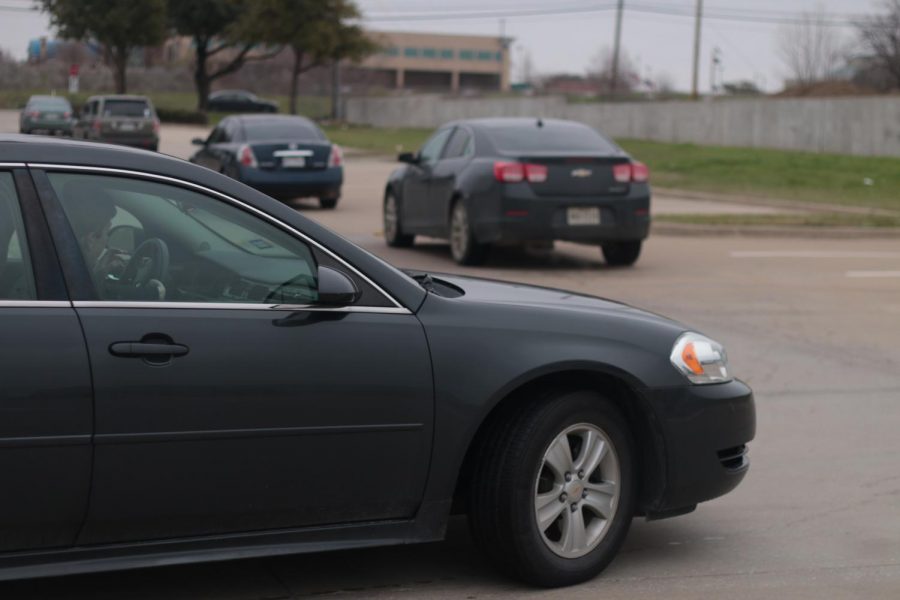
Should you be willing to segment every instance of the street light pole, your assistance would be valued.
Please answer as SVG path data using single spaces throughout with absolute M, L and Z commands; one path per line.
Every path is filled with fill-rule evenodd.
M 610 94 L 615 95 L 618 78 L 621 37 L 621 31 L 622 25 L 624 0 L 618 0 L 615 31 L 613 55 L 611 72 Z
M 699 96 L 698 89 L 699 67 L 701 38 L 701 27 L 703 7 L 703 0 L 697 0 L 696 7 L 695 35 L 694 40 L 693 66 L 692 85 L 692 99 L 696 100 Z

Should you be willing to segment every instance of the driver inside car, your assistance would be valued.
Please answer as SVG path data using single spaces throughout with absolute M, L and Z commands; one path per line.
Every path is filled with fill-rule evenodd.
M 108 247 L 109 235 L 116 212 L 114 201 L 101 189 L 82 180 L 67 182 L 64 191 L 67 212 L 99 299 L 164 300 L 166 295 L 166 288 L 163 282 L 152 277 L 142 285 L 136 286 L 122 279 L 131 257 L 127 254 Z

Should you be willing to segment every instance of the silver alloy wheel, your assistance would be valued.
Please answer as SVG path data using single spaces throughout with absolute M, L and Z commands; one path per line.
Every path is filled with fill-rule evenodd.
M 571 426 L 556 436 L 545 451 L 535 483 L 534 502 L 535 520 L 545 543 L 552 552 L 564 558 L 578 558 L 592 551 L 606 535 L 615 516 L 620 494 L 620 469 L 618 457 L 608 436 L 597 426 L 587 423 L 580 423 Z
M 383 215 L 383 225 L 385 238 L 388 240 L 392 240 L 397 236 L 398 224 L 398 215 L 396 199 L 394 198 L 393 194 L 388 194 L 385 200 Z
M 464 257 L 468 249 L 469 240 L 468 221 L 467 214 L 464 205 L 459 203 L 454 207 L 451 222 L 450 240 L 451 248 L 451 252 L 454 259 L 458 261 Z

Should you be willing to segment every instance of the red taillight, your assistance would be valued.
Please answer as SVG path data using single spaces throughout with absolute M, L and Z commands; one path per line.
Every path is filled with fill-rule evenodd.
M 41 115 L 42 114 L 38 111 L 32 111 L 28 113 L 28 116 L 32 118 L 39 118 Z
M 341 167 L 343 163 L 343 155 L 341 150 L 337 144 L 332 144 L 331 151 L 329 156 L 328 167 Z
M 251 147 L 248 145 L 244 145 L 240 147 L 239 156 L 239 160 L 241 164 L 246 167 L 256 168 L 258 165 L 254 154 Z
M 636 182 L 647 182 L 649 179 L 649 171 L 648 167 L 644 164 L 640 162 L 634 162 L 631 164 L 632 174 L 632 180 Z
M 160 121 L 158 120 L 154 120 L 153 123 L 153 130 L 154 134 L 159 134 L 160 126 Z
M 94 120 L 92 123 L 92 129 L 99 132 L 102 128 L 102 124 L 100 120 L 98 119 L 99 120 Z
M 63 117 L 64 119 L 68 119 L 71 117 L 71 113 L 68 111 L 67 111 L 63 113 Z
M 627 163 L 621 163 L 613 165 L 613 174 L 614 178 L 617 183 L 627 183 L 631 181 L 632 171 L 631 164 Z
M 547 180 L 548 170 L 545 165 L 515 162 L 505 162 L 499 161 L 494 163 L 494 176 L 496 180 L 505 183 L 517 183 L 526 180 L 532 183 L 541 183 Z
M 649 169 L 645 164 L 638 162 L 622 163 L 613 166 L 613 174 L 614 178 L 617 183 L 639 182 L 647 182 L 649 179 Z

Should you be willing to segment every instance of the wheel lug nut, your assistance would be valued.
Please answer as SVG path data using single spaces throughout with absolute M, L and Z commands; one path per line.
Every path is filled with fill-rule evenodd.
M 574 504 L 571 504 L 571 512 L 575 513 L 578 509 L 578 505 L 576 503 L 572 503 Z
M 572 479 L 572 475 L 570 472 L 566 472 L 564 476 L 565 480 L 569 483 Z
M 587 490 L 583 490 L 582 493 L 582 498 L 587 498 L 588 496 L 588 494 Z
M 564 492 L 560 495 L 559 500 L 561 502 L 565 502 L 567 499 L 567 494 Z
M 581 479 L 583 479 L 585 474 L 583 470 L 580 470 L 578 473 L 578 477 Z

